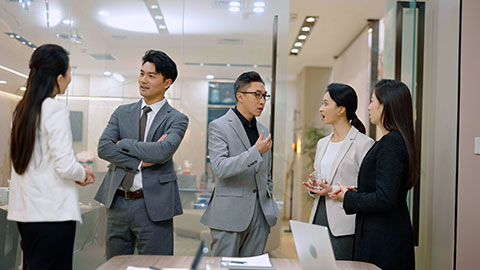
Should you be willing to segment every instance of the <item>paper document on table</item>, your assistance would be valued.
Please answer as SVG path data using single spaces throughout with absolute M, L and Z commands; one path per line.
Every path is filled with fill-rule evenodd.
M 149 270 L 152 268 L 140 267 L 129 266 L 125 269 L 128 270 Z
M 229 269 L 274 269 L 273 265 L 272 265 L 268 254 L 262 254 L 264 255 L 249 257 L 222 257 L 221 260 L 221 264 L 225 266 L 229 267 Z

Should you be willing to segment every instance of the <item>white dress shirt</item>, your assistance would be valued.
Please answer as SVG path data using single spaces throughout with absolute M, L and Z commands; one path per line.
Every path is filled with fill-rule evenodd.
M 81 164 L 76 162 L 72 146 L 72 137 L 70 125 L 69 112 L 65 104 L 47 97 L 42 103 L 41 110 L 40 125 L 36 135 L 33 153 L 26 170 L 22 175 L 17 174 L 12 166 L 8 211 L 7 220 L 26 222 L 39 222 L 66 221 L 73 220 L 81 222 L 77 185 L 74 180 L 81 181 L 85 180 L 85 171 Z
M 145 106 L 149 106 L 152 110 L 153 111 L 148 112 L 147 117 L 146 127 L 145 129 L 144 138 L 140 138 L 140 141 L 145 141 L 146 138 L 152 123 L 157 114 L 166 102 L 166 101 L 165 97 L 164 99 L 160 101 L 150 105 L 147 105 L 143 98 L 142 100 L 142 104 L 140 112 L 140 117 L 141 117 L 143 113 L 143 109 Z M 129 191 L 132 191 L 141 190 L 143 187 L 142 179 L 141 164 L 143 163 L 140 163 L 138 168 L 138 172 L 135 174 L 132 186 Z

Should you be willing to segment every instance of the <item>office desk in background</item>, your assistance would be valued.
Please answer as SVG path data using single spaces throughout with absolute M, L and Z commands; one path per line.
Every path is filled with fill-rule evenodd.
M 194 256 L 170 256 L 148 255 L 124 255 L 114 257 L 96 269 L 99 270 L 123 270 L 127 268 L 127 266 L 146 267 L 153 266 L 161 268 L 161 267 L 172 268 L 190 268 Z M 372 264 L 360 262 L 346 261 L 337 261 L 338 270 L 378 270 L 379 268 Z M 301 270 L 301 266 L 297 259 L 289 259 L 271 258 L 272 263 L 277 270 Z M 203 257 L 202 260 L 215 259 L 220 260 L 220 257 Z

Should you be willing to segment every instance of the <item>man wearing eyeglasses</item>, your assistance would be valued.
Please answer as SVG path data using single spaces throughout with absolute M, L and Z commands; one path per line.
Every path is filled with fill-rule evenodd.
M 209 143 L 208 147 L 213 173 L 216 177 L 216 185 L 207 209 L 202 217 L 201 222 L 211 228 L 213 256 L 239 257 L 254 256 L 263 254 L 270 228 L 275 225 L 278 214 L 277 206 L 273 198 L 273 184 L 271 174 L 272 158 L 271 154 L 272 140 L 267 128 L 255 119 L 260 116 L 270 95 L 266 92 L 263 80 L 257 72 L 251 71 L 242 74 L 238 77 L 234 85 L 234 89 L 237 103 L 235 108 L 229 110 L 226 114 L 210 123 L 209 128 Z

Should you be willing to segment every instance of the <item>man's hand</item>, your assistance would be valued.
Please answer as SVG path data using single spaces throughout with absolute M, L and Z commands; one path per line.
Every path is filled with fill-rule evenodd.
M 155 165 L 154 163 L 150 163 L 145 161 L 142 161 L 141 169 L 142 167 L 142 169 L 148 167 Z M 168 135 L 169 134 L 164 134 L 156 141 L 159 142 L 160 142 L 164 140 Z
M 94 183 L 95 181 L 95 176 L 91 169 L 85 166 L 84 167 L 86 176 L 84 181 L 75 181 L 78 185 L 82 186 L 86 186 Z
M 263 138 L 266 132 L 262 131 L 255 145 L 258 150 L 260 153 L 262 155 L 270 150 L 272 146 L 271 134 L 269 134 L 264 140 Z

